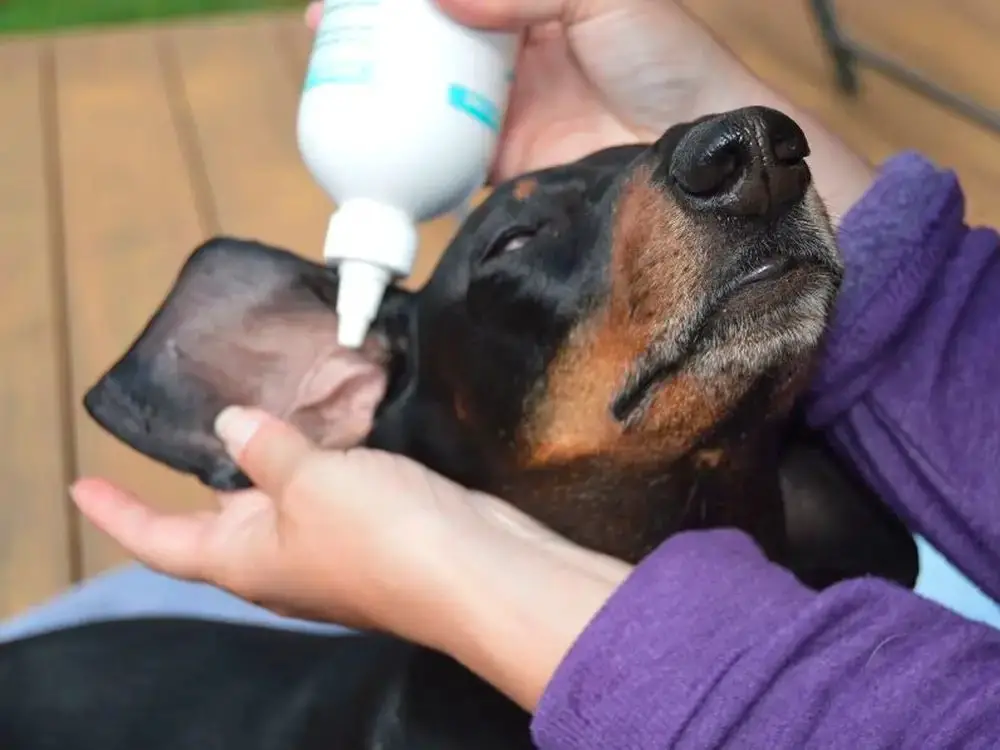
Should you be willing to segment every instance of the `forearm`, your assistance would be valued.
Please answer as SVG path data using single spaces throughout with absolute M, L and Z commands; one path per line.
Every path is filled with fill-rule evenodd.
M 631 570 L 630 566 L 559 541 L 542 545 L 499 530 L 490 530 L 491 539 L 467 538 L 457 542 L 450 595 L 442 605 L 449 611 L 441 630 L 431 645 L 449 654 L 527 710 L 532 712 L 553 674 L 577 638 Z

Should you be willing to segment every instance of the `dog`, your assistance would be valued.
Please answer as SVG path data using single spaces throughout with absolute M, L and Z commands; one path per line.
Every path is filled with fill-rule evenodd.
M 415 294 L 391 287 L 363 348 L 349 351 L 336 345 L 336 271 L 277 248 L 222 236 L 194 251 L 164 301 L 136 341 L 84 397 L 87 410 L 106 430 L 137 450 L 220 491 L 251 486 L 211 431 L 215 416 L 228 403 L 255 405 L 288 420 L 326 448 L 364 445 L 404 454 L 468 486 L 497 494 L 578 544 L 635 563 L 679 530 L 728 526 L 747 531 L 767 555 L 816 589 L 856 576 L 875 575 L 912 587 L 918 570 L 915 546 L 905 527 L 796 416 L 796 401 L 808 382 L 844 271 L 829 219 L 812 183 L 806 138 L 794 120 L 773 109 L 749 107 L 670 127 L 656 143 L 607 149 L 571 164 L 541 170 L 501 185 L 465 220 L 428 284 Z M 0 746 L 6 750 L 279 750 L 514 750 L 531 747 L 528 715 L 447 656 L 377 633 L 331 637 L 196 620 L 148 619 L 91 624 L 35 636 L 0 647 Z

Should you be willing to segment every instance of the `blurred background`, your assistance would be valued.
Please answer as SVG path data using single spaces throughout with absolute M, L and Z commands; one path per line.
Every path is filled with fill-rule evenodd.
M 329 206 L 302 166 L 295 143 L 295 114 L 310 41 L 300 19 L 305 0 L 0 0 L 0 358 L 0 424 L 4 433 L 0 469 L 0 618 L 7 617 L 123 560 L 120 550 L 80 521 L 70 506 L 65 488 L 80 473 L 112 476 L 164 507 L 183 509 L 208 502 L 204 489 L 132 453 L 96 428 L 79 406 L 82 393 L 120 355 L 156 307 L 191 248 L 212 233 L 227 232 L 287 246 L 318 258 Z M 763 79 L 818 116 L 850 145 L 875 163 L 902 149 L 915 148 L 962 175 L 972 223 L 1000 224 L 1000 135 L 874 67 L 856 68 L 857 94 L 845 94 L 817 12 L 834 7 L 842 31 L 878 59 L 883 55 L 985 108 L 1000 112 L 1000 4 L 993 0 L 767 0 L 687 0 L 686 4 Z M 424 255 L 412 283 L 421 284 L 454 227 L 444 220 L 424 228 Z

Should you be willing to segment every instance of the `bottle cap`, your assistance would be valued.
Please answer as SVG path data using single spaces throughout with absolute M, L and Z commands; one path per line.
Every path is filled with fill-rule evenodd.
M 328 264 L 337 264 L 339 273 L 337 308 L 338 317 L 338 342 L 344 347 L 357 348 L 363 344 L 371 324 L 377 315 L 385 290 L 395 277 L 408 275 L 411 271 L 419 239 L 415 223 L 404 211 L 366 198 L 346 201 L 331 217 L 324 249 L 324 258 Z

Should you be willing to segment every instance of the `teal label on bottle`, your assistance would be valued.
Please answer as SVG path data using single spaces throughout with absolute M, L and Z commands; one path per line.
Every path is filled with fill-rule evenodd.
M 484 125 L 495 132 L 499 132 L 501 124 L 500 108 L 487 97 L 459 84 L 451 84 L 448 89 L 448 98 L 450 106 Z
M 311 66 L 307 74 L 304 86 L 304 92 L 319 86 L 327 84 L 364 84 L 369 82 L 372 77 L 373 66 L 370 62 L 355 60 L 342 60 L 328 66 Z
M 364 84 L 371 81 L 374 68 L 372 58 L 376 29 L 377 15 L 380 9 L 381 0 L 327 0 L 314 44 L 304 85 L 304 91 L 328 84 Z

